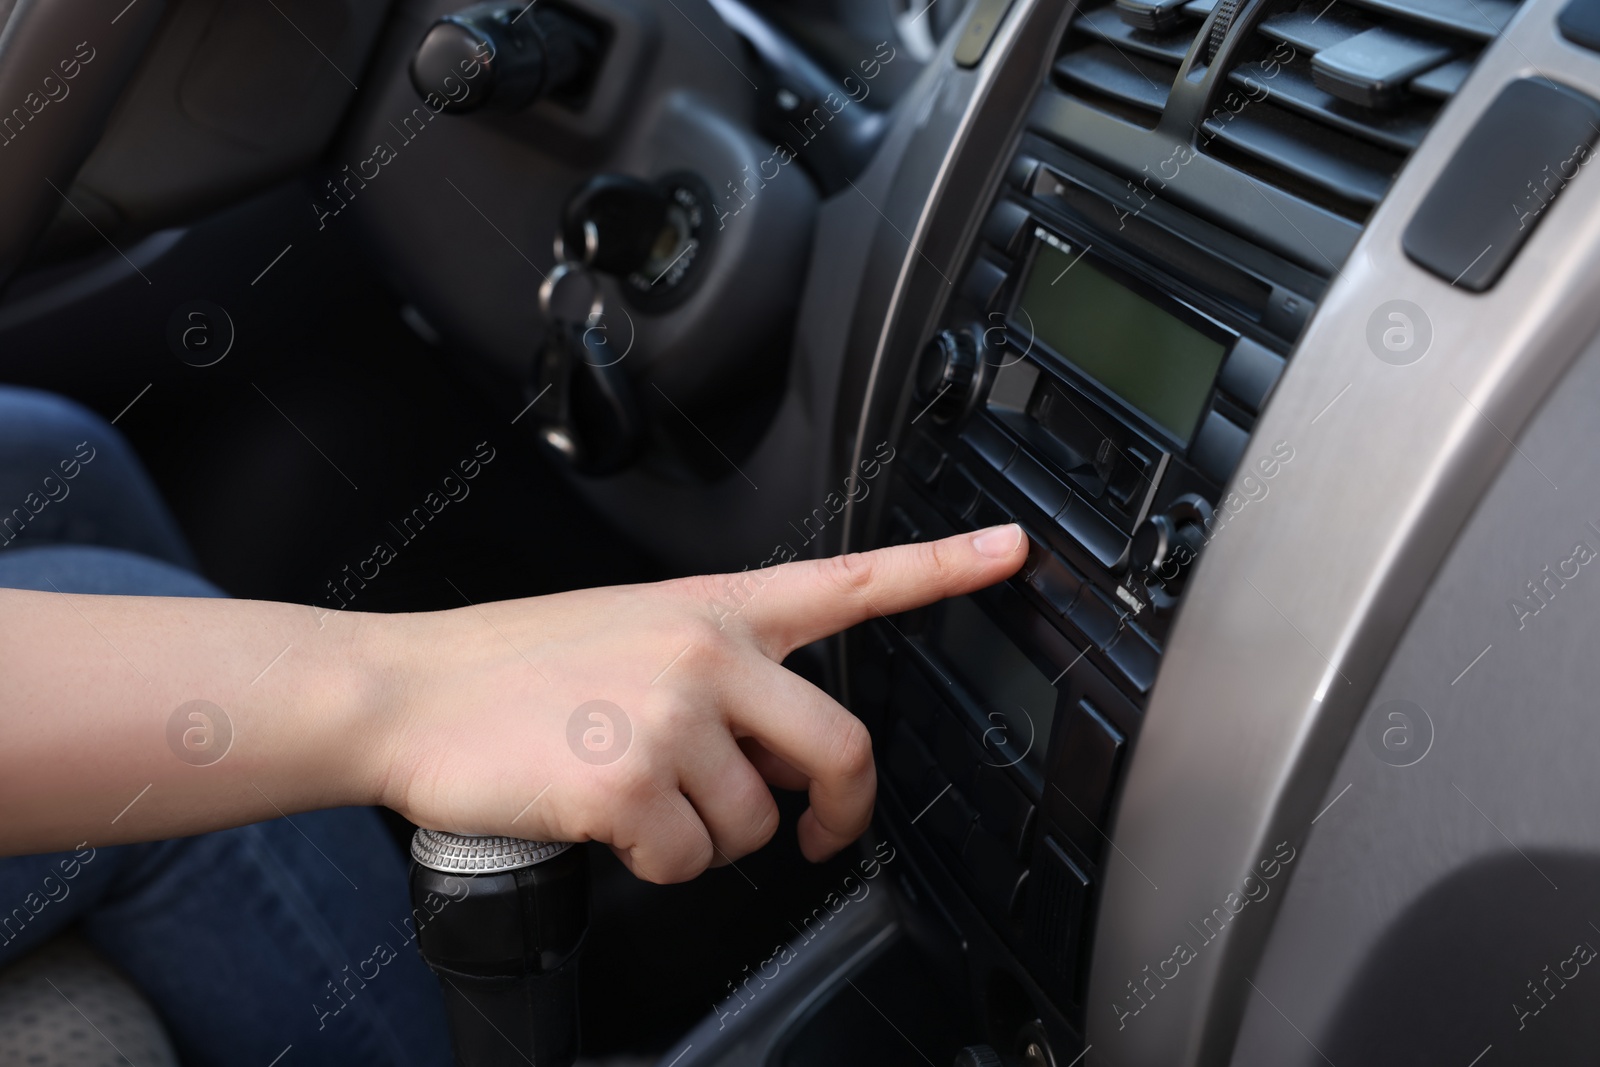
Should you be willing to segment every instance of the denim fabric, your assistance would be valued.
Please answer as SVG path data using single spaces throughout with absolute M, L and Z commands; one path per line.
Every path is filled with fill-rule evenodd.
M 112 425 L 66 398 L 30 389 L 0 386 L 0 556 L 13 549 L 43 544 L 72 544 L 117 547 L 192 570 L 196 562 L 184 538 L 132 450 Z
M 232 1064 L 448 1065 L 452 1060 L 440 989 L 417 953 L 403 857 L 373 810 L 322 811 L 184 839 L 0 859 L 0 967 L 75 924 L 102 955 L 128 974 L 157 1008 L 185 1067 Z M 0 586 L 65 592 L 184 596 L 224 595 L 182 566 L 193 557 L 126 446 L 112 428 L 75 405 L 31 391 L 0 389 L 0 494 L 56 493 L 22 530 L 5 528 L 7 494 L 0 501 Z M 57 463 L 87 439 L 96 455 L 72 477 Z M 40 547 L 47 529 L 77 543 Z

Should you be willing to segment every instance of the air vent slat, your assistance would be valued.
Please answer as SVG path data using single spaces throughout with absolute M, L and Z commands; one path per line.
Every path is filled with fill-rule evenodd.
M 1050 78 L 1057 89 L 1125 122 L 1153 129 L 1165 110 L 1173 84 L 1204 20 L 1189 11 L 1197 0 L 1115 0 L 1111 3 L 1085 4 L 1071 22 Z
M 1182 9 L 1185 14 L 1196 20 L 1203 20 L 1210 16 L 1218 0 L 1190 0 Z
M 1490 41 L 1507 25 L 1517 9 L 1517 4 L 1509 0 L 1348 0 L 1359 7 L 1394 16 L 1426 26 L 1483 41 Z
M 1147 58 L 1120 52 L 1104 43 L 1095 43 L 1063 56 L 1054 66 L 1055 73 L 1063 81 L 1136 107 L 1159 113 L 1165 108 L 1175 72 L 1172 68 Z
M 1210 136 L 1201 149 L 1271 185 L 1360 222 L 1380 200 L 1409 155 L 1421 144 L 1439 111 L 1465 81 L 1484 45 L 1514 18 L 1520 0 L 1267 0 L 1251 33 L 1235 43 L 1227 74 L 1229 92 L 1249 99 L 1214 113 L 1205 125 Z
M 1187 0 L 1115 0 L 1115 9 L 1122 18 L 1135 28 L 1146 31 L 1166 33 L 1176 29 L 1183 19 L 1182 8 Z
M 1274 65 L 1265 60 L 1241 65 L 1230 74 L 1230 79 L 1258 100 L 1265 94 L 1267 98 L 1330 126 L 1402 153 L 1411 152 L 1420 142 L 1432 120 L 1432 109 L 1408 109 L 1386 114 L 1374 114 L 1353 106 L 1319 88 L 1302 65 Z
M 1383 27 L 1377 27 L 1316 53 L 1312 60 L 1312 72 L 1316 84 L 1325 91 L 1366 108 L 1386 109 L 1394 106 L 1411 78 L 1442 64 L 1451 58 L 1452 50 L 1447 46 Z
M 1472 61 L 1463 58 L 1454 60 L 1416 77 L 1410 84 L 1411 89 L 1424 96 L 1445 101 L 1454 95 L 1472 69 Z
M 1089 36 L 1108 43 L 1124 51 L 1160 59 L 1176 66 L 1182 62 L 1193 40 L 1192 34 L 1153 34 L 1133 28 L 1112 8 L 1100 8 L 1080 15 L 1073 26 Z
M 1205 129 L 1221 142 L 1347 202 L 1370 208 L 1381 199 L 1400 160 L 1397 155 L 1349 137 L 1338 135 L 1283 110 L 1266 106 L 1251 106 L 1228 118 L 1216 117 L 1206 120 Z
M 1263 21 L 1260 26 L 1261 33 L 1292 45 L 1301 51 L 1313 54 L 1325 48 L 1332 47 L 1373 27 L 1372 22 L 1328 4 L 1323 9 L 1307 8 L 1277 14 Z

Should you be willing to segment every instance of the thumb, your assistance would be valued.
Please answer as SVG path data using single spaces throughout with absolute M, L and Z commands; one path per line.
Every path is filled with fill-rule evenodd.
M 766 655 L 779 662 L 794 650 L 874 617 L 891 615 L 990 586 L 1015 574 L 1027 556 L 1027 542 L 1019 525 L 1009 524 L 939 540 L 784 565 L 771 569 L 742 614 L 747 627 Z

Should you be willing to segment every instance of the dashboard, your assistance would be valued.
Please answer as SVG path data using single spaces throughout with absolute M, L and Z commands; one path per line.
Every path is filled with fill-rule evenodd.
M 1015 520 L 1031 544 L 1024 571 L 992 590 L 868 624 L 799 658 L 872 730 L 881 793 L 849 905 L 804 922 L 790 963 L 723 1001 L 662 1058 L 663 1067 L 935 1062 L 923 1049 L 957 1049 L 975 1067 L 1572 1063 L 1600 1037 L 1600 1017 L 1559 994 L 1600 927 L 1586 907 L 1600 887 L 1593 626 L 1600 590 L 1584 573 L 1600 552 L 1600 189 L 1585 169 L 1600 135 L 1600 2 L 1584 0 L 938 0 L 929 3 L 563 0 L 531 5 L 422 0 L 291 3 L 271 18 L 243 0 L 146 1 L 69 78 L 93 129 L 0 118 L 8 202 L 26 207 L 0 224 L 0 264 L 26 269 L 0 302 L 0 336 L 14 351 L 54 351 L 98 293 L 143 292 L 144 269 L 182 251 L 196 217 L 312 168 L 253 266 L 348 240 L 396 296 L 405 329 L 461 373 L 585 503 L 676 571 L 725 571 L 921 540 Z M 0 51 L 29 43 L 63 63 L 80 38 L 58 8 L 19 2 Z M 37 72 L 0 65 L 0 90 L 22 100 Z M 112 239 L 119 252 L 75 277 L 74 259 Z
M 851 510 L 850 545 L 890 544 L 1016 519 L 1034 546 L 1024 575 L 998 590 L 873 627 L 844 651 L 851 697 L 880 744 L 886 833 L 913 855 L 966 941 L 968 992 L 996 1048 L 1026 1063 L 1410 1062 L 1447 1044 L 1465 1063 L 1493 1048 L 1519 1063 L 1568 1057 L 1583 1023 L 1537 1047 L 1487 991 L 1518 951 L 1491 935 L 1495 965 L 1469 966 L 1439 941 L 1437 966 L 1405 965 L 1425 994 L 1376 977 L 1412 950 L 1417 923 L 1439 936 L 1505 847 L 1476 796 L 1501 784 L 1493 753 L 1440 759 L 1446 715 L 1469 718 L 1497 697 L 1462 687 L 1509 635 L 1449 615 L 1485 586 L 1461 556 L 1528 535 L 1528 483 L 1555 487 L 1512 439 L 1568 365 L 1576 393 L 1593 320 L 1543 290 L 1587 274 L 1589 208 L 1563 201 L 1583 237 L 1528 236 L 1521 218 L 1544 203 L 1539 168 L 1571 174 L 1594 140 L 1594 59 L 1557 5 L 1373 3 L 1018 5 L 992 45 L 1007 57 L 973 93 L 955 154 L 933 180 L 899 276 L 860 397 L 855 449 L 884 436 L 902 451 L 891 489 Z M 1550 745 L 1564 728 L 1572 697 L 1541 691 Z M 1552 435 L 1572 411 L 1553 401 L 1537 415 Z M 1452 839 L 1448 846 L 1413 821 L 1423 812 Z M 1548 907 L 1553 883 L 1522 889 Z M 1383 1008 L 1374 983 L 1410 1005 Z

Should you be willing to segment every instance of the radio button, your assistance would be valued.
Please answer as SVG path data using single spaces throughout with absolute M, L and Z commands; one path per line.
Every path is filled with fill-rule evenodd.
M 950 787 L 930 802 L 919 812 L 912 812 L 912 820 L 922 827 L 929 836 L 942 842 L 959 858 L 963 852 L 976 820 L 976 813 L 956 789 Z
M 1028 584 L 1036 590 L 1052 608 L 1064 615 L 1077 597 L 1087 579 L 1069 564 L 1053 554 L 1041 554 L 1038 564 L 1028 580 Z
M 891 738 L 886 769 L 890 778 L 908 807 L 915 811 L 932 800 L 947 783 L 934 765 L 932 758 L 917 739 L 909 726 L 901 722 Z
M 1018 884 L 1024 872 L 1014 858 L 1008 846 L 985 831 L 980 823 L 971 832 L 966 844 L 965 863 L 980 902 L 989 915 L 1003 919 L 1009 916 Z
M 921 539 L 920 532 L 913 521 L 902 509 L 897 507 L 892 510 L 888 525 L 888 543 L 892 545 L 899 545 L 911 543 Z
M 972 791 L 972 801 L 977 810 L 980 825 L 1011 850 L 1014 855 L 1021 856 L 1031 830 L 1035 809 L 1033 803 L 1011 782 L 1009 774 L 1005 770 L 985 763 L 978 768 Z
M 922 483 L 929 483 L 937 476 L 945 461 L 945 453 L 932 439 L 917 433 L 912 438 L 906 453 L 906 464 Z
M 1241 461 L 1248 444 L 1249 433 L 1213 410 L 1207 417 L 1191 449 L 1190 460 L 1201 473 L 1219 486 L 1226 485 Z
M 1126 744 L 1123 734 L 1110 724 L 1086 699 L 1067 712 L 1055 767 L 1049 777 L 1045 805 L 1052 819 L 1067 831 L 1069 838 L 1091 857 L 1098 857 L 1103 849 L 1103 833 L 1111 794 Z
M 1128 545 L 1128 537 L 1098 513 L 1086 499 L 1076 495 L 1055 517 L 1056 523 L 1076 540 L 1103 566 L 1109 569 L 1120 563 Z
M 978 259 L 964 280 L 961 294 L 986 311 L 997 302 L 1001 289 L 1007 280 L 1007 272 L 1000 266 L 986 259 Z
M 1028 233 L 1031 220 L 1028 210 L 1016 202 L 1002 199 L 993 208 L 983 226 L 982 237 L 991 244 L 1008 256 L 1014 256 L 1023 236 Z
M 1263 409 L 1267 399 L 1284 371 L 1285 359 L 1249 338 L 1239 338 L 1223 367 L 1218 381 L 1221 388 L 1240 402 L 1251 411 L 1259 414 Z
M 952 711 L 938 716 L 931 743 L 935 760 L 942 771 L 961 791 L 970 790 L 982 756 L 981 751 Z
M 1042 165 L 1038 159 L 1024 154 L 1018 154 L 1008 167 L 1006 180 L 1013 187 L 1031 192 L 1033 184 L 1041 169 Z
M 1135 447 L 1116 450 L 1120 453 L 1111 466 L 1111 473 L 1107 480 L 1107 491 L 1113 502 L 1125 509 L 1137 511 L 1136 504 L 1142 504 L 1144 497 L 1153 487 L 1149 476 L 1157 463 Z
M 1072 491 L 1062 482 L 1026 453 L 1019 453 L 1004 471 L 1006 476 L 1019 491 L 1048 515 L 1054 515 L 1067 505 Z
M 980 416 L 973 419 L 964 432 L 963 439 L 976 453 L 997 470 L 1004 470 L 1018 452 L 1018 445 L 989 419 Z
M 980 488 L 963 469 L 954 464 L 947 464 L 938 481 L 938 493 L 956 514 L 964 517 L 977 501 L 980 495 Z
M 1122 613 L 1115 603 L 1111 601 L 1092 586 L 1086 586 L 1066 612 L 1067 617 L 1082 630 L 1092 643 L 1101 648 L 1109 646 L 1116 636 L 1122 621 Z
M 1160 663 L 1160 652 L 1142 630 L 1131 623 L 1125 623 L 1115 641 L 1106 651 L 1110 660 L 1127 679 L 1142 693 L 1148 693 L 1153 685 Z
M 972 517 L 973 526 L 980 529 L 1009 523 L 1014 517 L 1012 511 L 985 493 L 980 498 Z

